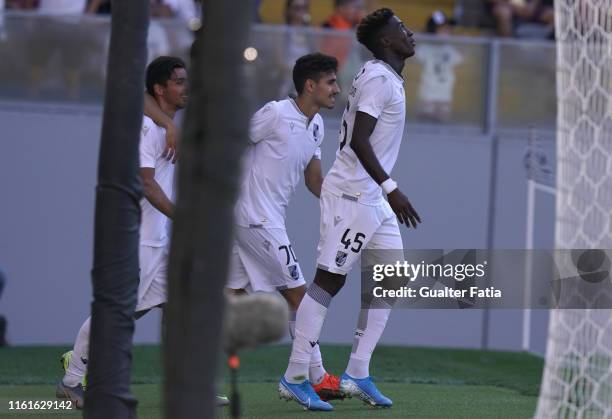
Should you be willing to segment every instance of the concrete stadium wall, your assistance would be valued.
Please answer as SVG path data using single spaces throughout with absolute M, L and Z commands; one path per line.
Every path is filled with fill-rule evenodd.
M 7 273 L 8 283 L 0 302 L 0 313 L 7 316 L 9 323 L 9 339 L 12 344 L 55 344 L 71 342 L 88 313 L 91 300 L 90 272 L 92 259 L 94 191 L 101 118 L 99 109 L 82 113 L 5 109 L 0 111 L 3 139 L 0 154 L 0 189 L 3 195 L 2 214 L 0 218 L 0 265 Z M 416 134 L 408 132 L 393 174 L 425 220 L 416 231 L 402 229 L 405 248 L 486 248 L 490 168 L 490 140 L 484 137 Z M 422 310 L 398 310 L 393 313 L 382 342 L 391 344 L 477 348 L 481 345 L 483 312 L 477 311 Z M 495 248 L 524 248 L 526 185 L 523 163 L 526 141 L 520 138 L 501 138 L 496 199 Z M 289 234 L 306 278 L 312 278 L 314 271 L 319 218 L 318 202 L 301 185 L 291 203 L 287 223 Z M 359 276 L 354 271 L 345 288 L 333 302 L 322 336 L 322 342 L 351 343 L 359 306 Z M 519 350 L 521 342 L 521 312 L 517 310 L 490 311 L 489 346 L 496 349 Z M 536 247 L 553 247 L 554 200 L 548 196 L 539 200 L 536 222 Z M 137 322 L 136 342 L 158 342 L 160 317 L 157 312 Z M 532 351 L 543 354 L 547 332 L 547 312 L 535 312 L 532 324 Z M 324 169 L 329 169 L 337 148 L 337 121 L 327 119 L 323 152 Z M 553 152 L 553 143 L 547 145 L 549 154 Z

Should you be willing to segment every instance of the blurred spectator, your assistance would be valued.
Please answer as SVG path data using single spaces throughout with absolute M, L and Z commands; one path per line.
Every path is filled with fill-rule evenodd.
M 168 26 L 153 19 L 149 28 L 148 44 L 149 50 L 149 60 L 160 55 L 166 55 L 172 50 L 187 51 L 191 46 L 193 39 L 193 35 L 187 31 L 168 30 Z M 151 16 L 176 19 L 182 22 L 192 31 L 198 30 L 201 26 L 202 1 L 190 0 L 151 0 Z
M 341 30 L 351 29 L 357 26 L 357 25 L 365 15 L 365 6 L 363 0 L 335 0 L 335 5 L 333 14 L 323 23 L 323 27 Z
M 311 36 L 298 29 L 309 26 L 311 19 L 309 12 L 310 10 L 310 0 L 286 0 L 285 4 L 284 17 L 287 30 L 281 42 L 280 48 L 277 54 L 277 59 L 280 72 L 280 88 L 279 97 L 286 97 L 287 95 L 296 94 L 292 76 L 292 70 L 296 60 L 300 57 L 314 51 L 314 47 Z
M 522 23 L 533 23 L 543 25 L 552 34 L 554 25 L 554 0 L 485 0 L 485 4 L 488 13 L 492 16 L 495 21 L 498 34 L 503 37 L 510 37 L 515 35 L 515 28 Z
M 285 5 L 284 16 L 285 24 L 289 26 L 293 26 L 298 27 L 302 26 L 306 26 L 310 25 L 311 17 L 309 13 L 310 9 L 310 4 L 309 0 L 286 0 Z
M 416 46 L 416 57 L 422 66 L 421 77 L 418 95 L 419 99 L 417 107 L 417 113 L 420 119 L 435 122 L 444 122 L 448 120 L 452 109 L 453 93 L 455 82 L 455 75 L 454 70 L 463 60 L 461 54 L 453 45 L 445 43 L 432 43 Z M 428 20 L 426 26 L 426 32 L 443 38 L 452 34 L 452 23 L 442 11 L 435 11 Z
M 151 0 L 151 15 L 154 17 L 176 17 L 186 22 L 189 27 L 192 28 L 200 23 L 200 11 L 198 6 L 194 0 Z
M 7 339 L 6 340 L 7 321 L 5 317 L 0 314 L 0 347 L 8 346 Z M 0 268 L 0 300 L 5 286 L 6 281 L 6 277 Z
M 323 37 L 320 48 L 323 53 L 336 57 L 338 61 L 338 81 L 341 86 L 350 86 L 355 73 L 363 63 L 363 59 L 360 55 L 361 48 L 355 47 L 357 43 L 354 35 L 330 33 Z M 323 23 L 323 27 L 340 31 L 353 30 L 359 23 L 366 13 L 364 0 L 335 0 L 335 6 L 333 14 Z M 341 98 L 349 90 L 347 89 L 342 89 Z
M 92 36 L 81 24 L 81 19 L 86 9 L 87 0 L 39 0 L 38 13 L 47 17 L 36 19 L 36 25 L 30 34 L 32 47 L 27 52 L 30 64 L 29 96 L 39 98 L 43 80 L 48 81 L 55 74 L 61 73 L 65 83 L 65 91 L 69 99 L 76 100 L 80 97 L 81 67 L 86 58 L 74 51 L 86 51 L 91 40 Z M 59 55 L 59 62 L 60 70 L 51 70 L 46 67 Z

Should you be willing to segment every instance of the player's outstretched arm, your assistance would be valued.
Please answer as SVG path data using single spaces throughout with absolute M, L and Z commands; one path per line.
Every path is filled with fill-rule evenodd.
M 140 169 L 140 174 L 143 186 L 144 197 L 151 203 L 151 205 L 168 217 L 168 218 L 173 219 L 174 210 L 174 206 L 155 179 L 155 168 L 144 167 Z
M 307 166 L 304 172 L 304 176 L 305 184 L 309 191 L 313 194 L 318 198 L 320 198 L 321 190 L 323 179 L 321 164 L 321 160 L 315 157 L 313 157 Z
M 368 174 L 380 185 L 390 178 L 380 163 L 371 146 L 369 139 L 376 126 L 377 119 L 370 115 L 364 112 L 357 111 L 356 113 L 354 126 L 350 144 L 351 149 L 353 150 Z M 408 227 L 416 228 L 417 224 L 421 222 L 420 217 L 405 195 L 397 187 L 388 194 L 388 200 L 391 207 L 397 216 L 400 222 Z
M 178 135 L 176 127 L 172 119 L 162 111 L 157 103 L 149 94 L 145 92 L 144 97 L 144 114 L 153 120 L 156 125 L 163 127 L 166 131 L 166 144 L 162 153 L 162 157 L 172 161 L 172 163 L 176 163 L 179 155 L 178 153 L 177 140 Z

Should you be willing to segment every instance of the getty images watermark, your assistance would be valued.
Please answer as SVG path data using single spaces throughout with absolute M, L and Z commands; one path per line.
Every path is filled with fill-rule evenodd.
M 546 309 L 550 308 L 567 309 L 612 309 L 612 285 L 610 273 L 612 250 L 589 249 L 567 250 L 365 250 L 362 255 L 362 308 L 378 307 L 454 309 L 461 308 Z

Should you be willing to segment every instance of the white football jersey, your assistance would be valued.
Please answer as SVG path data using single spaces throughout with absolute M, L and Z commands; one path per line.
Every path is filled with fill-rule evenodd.
M 236 221 L 239 226 L 248 227 L 285 228 L 285 212 L 291 197 L 305 169 L 313 158 L 320 159 L 320 148 L 324 135 L 323 121 L 320 115 L 316 114 L 309 123 L 307 117 L 302 113 L 293 99 L 270 102 L 256 112 L 251 121 L 250 130 L 251 143 L 245 156 L 240 196 L 236 205 Z
M 367 113 L 378 120 L 369 140 L 374 152 L 385 171 L 390 174 L 397 159 L 403 135 L 406 113 L 405 96 L 402 78 L 387 64 L 379 60 L 372 60 L 367 62 L 355 76 L 343 116 L 340 134 L 340 146 L 330 172 L 326 176 L 322 187 L 338 195 L 348 194 L 358 198 L 361 203 L 375 203 L 383 199 L 380 187 L 365 170 L 350 145 L 357 111 Z
M 154 178 L 169 199 L 173 201 L 174 172 L 176 166 L 161 156 L 166 144 L 165 135 L 165 129 L 156 125 L 149 117 L 143 115 L 143 122 L 139 150 L 141 168 L 155 168 L 155 173 Z M 140 244 L 153 247 L 161 247 L 168 244 L 169 229 L 170 219 L 154 207 L 151 204 L 146 198 L 141 198 L 141 211 Z

